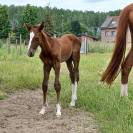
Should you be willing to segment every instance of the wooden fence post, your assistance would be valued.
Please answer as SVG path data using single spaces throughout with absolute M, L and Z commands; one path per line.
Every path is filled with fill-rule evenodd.
M 22 48 L 21 50 L 22 40 L 22 35 L 20 33 L 20 56 L 22 53 Z
M 6 49 L 8 49 L 8 37 L 6 40 Z
M 23 43 L 24 49 L 24 54 L 26 54 L 26 47 L 27 49 L 26 45 L 26 41 L 25 39 Z
M 16 54 L 18 54 L 18 40 L 16 38 L 16 47 L 15 45 L 16 49 Z
M 11 52 L 10 45 L 10 32 L 9 34 L 9 38 L 7 38 L 7 44 L 8 54 L 12 53 Z

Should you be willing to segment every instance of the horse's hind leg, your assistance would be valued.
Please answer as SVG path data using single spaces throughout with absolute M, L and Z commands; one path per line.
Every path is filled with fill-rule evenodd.
M 74 84 L 75 92 L 75 100 L 77 100 L 77 90 L 79 79 L 79 62 L 80 61 L 76 60 L 74 61 L 73 62 L 74 66 L 74 70 L 75 80 Z
M 74 75 L 75 81 L 74 79 L 74 84 L 72 84 L 72 89 L 73 87 L 72 91 L 73 89 L 72 98 L 71 106 L 75 106 L 75 102 L 77 99 L 77 90 L 79 78 L 79 66 L 80 56 L 80 52 L 75 52 L 75 54 L 74 52 L 72 56 L 74 68 L 73 71 L 74 69 Z
M 121 76 L 121 94 L 119 95 L 124 96 L 128 96 L 128 79 L 131 69 L 133 65 L 133 51 L 130 51 L 122 65 Z
M 131 69 L 133 65 L 133 30 L 131 25 L 130 24 L 131 38 L 131 42 L 132 44 L 131 49 L 126 58 L 122 65 L 121 76 L 121 94 L 119 95 L 124 96 L 128 96 L 128 79 Z
M 79 67 L 80 55 L 80 51 L 73 53 L 72 59 L 73 58 L 74 69 L 75 79 L 75 81 L 76 85 L 79 81 Z
M 72 90 L 72 94 L 71 99 L 70 106 L 75 106 L 75 100 L 77 99 L 77 95 L 76 92 L 77 94 L 76 89 L 78 88 L 75 88 L 75 80 L 74 67 L 72 63 L 72 59 L 70 58 L 67 62 L 66 60 L 67 68 L 68 68 L 71 81 L 72 85 L 72 89 L 70 90 Z

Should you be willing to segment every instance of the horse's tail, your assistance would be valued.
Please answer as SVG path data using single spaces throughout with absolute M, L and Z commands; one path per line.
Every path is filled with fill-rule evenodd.
M 117 30 L 116 41 L 115 48 L 113 53 L 112 58 L 107 68 L 103 74 L 101 80 L 102 82 L 106 82 L 107 84 L 111 85 L 114 80 L 115 80 L 119 73 L 120 67 L 120 66 L 124 60 L 125 56 L 126 44 L 126 35 L 129 21 L 128 23 L 128 20 L 129 12 L 128 8 L 125 8 L 121 13 L 119 18 L 119 22 Z

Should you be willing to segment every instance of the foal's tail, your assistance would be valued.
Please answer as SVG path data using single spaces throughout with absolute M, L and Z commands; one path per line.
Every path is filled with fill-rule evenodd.
M 124 60 L 125 56 L 126 44 L 126 36 L 129 20 L 128 21 L 129 17 L 128 19 L 129 15 L 129 11 L 130 12 L 127 7 L 121 12 L 119 19 L 119 22 L 117 30 L 116 41 L 115 48 L 113 53 L 112 58 L 108 66 L 102 76 L 101 80 L 102 82 L 106 82 L 107 84 L 111 85 L 114 80 L 115 80 L 119 73 L 120 67 L 120 66 Z

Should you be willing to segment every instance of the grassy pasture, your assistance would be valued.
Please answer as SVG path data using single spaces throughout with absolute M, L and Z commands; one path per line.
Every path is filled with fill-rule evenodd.
M 133 133 L 133 88 L 132 90 L 133 84 L 133 73 L 131 73 L 129 80 L 129 98 L 120 98 L 120 75 L 117 79 L 113 85 L 109 88 L 108 86 L 104 85 L 99 82 L 101 73 L 106 67 L 108 63 L 111 56 L 111 52 L 103 50 L 104 45 L 98 48 L 96 47 L 94 48 L 98 50 L 93 53 L 90 53 L 86 55 L 81 55 L 80 70 L 80 80 L 78 88 L 78 101 L 76 107 L 86 110 L 93 113 L 100 126 L 100 133 Z M 41 84 L 43 76 L 42 64 L 38 57 L 38 52 L 34 58 L 28 58 L 25 52 L 20 56 L 19 56 L 13 52 L 11 54 L 7 54 L 7 50 L 3 48 L 0 48 L 0 100 L 6 97 L 8 93 L 11 93 L 19 90 L 30 89 L 34 89 L 41 88 Z M 61 83 L 62 87 L 61 96 L 61 101 L 63 106 L 69 106 L 70 99 L 71 97 L 70 92 L 70 87 L 71 87 L 67 69 L 65 64 L 62 64 L 61 77 Z M 50 89 L 49 94 L 55 98 L 55 92 L 53 86 L 54 79 L 54 75 L 52 71 L 50 78 Z M 102 48 L 103 52 L 100 52 Z

